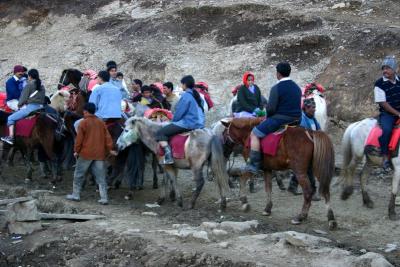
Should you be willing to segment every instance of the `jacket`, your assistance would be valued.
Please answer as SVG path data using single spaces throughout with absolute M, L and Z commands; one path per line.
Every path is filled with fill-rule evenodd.
M 41 85 L 41 90 L 37 92 L 36 84 L 36 80 L 31 80 L 33 81 L 29 81 L 23 90 L 21 96 L 20 95 L 18 106 L 20 107 L 26 104 L 39 104 L 43 105 L 45 102 L 45 89 L 43 85 Z
M 20 98 L 22 90 L 22 86 L 20 86 L 21 81 L 14 75 L 15 76 L 10 77 L 6 82 L 6 92 L 7 96 L 6 101 L 9 101 L 14 99 L 18 100 Z
M 78 131 L 74 147 L 74 151 L 79 154 L 79 156 L 86 160 L 99 160 L 101 161 L 106 159 L 106 157 L 113 147 L 113 143 L 112 139 L 104 122 L 100 119 L 94 115 L 90 114 L 86 115 L 79 125 Z
M 321 128 L 319 123 L 318 122 L 315 117 L 309 118 L 303 110 L 302 115 L 300 126 L 307 129 L 313 130 L 312 127 L 312 123 L 316 124 L 315 125 L 316 130 L 320 130 Z
M 283 78 L 275 85 L 271 89 L 269 98 L 267 106 L 267 117 L 270 117 L 279 119 L 296 120 L 300 120 L 302 115 L 301 106 L 301 98 L 302 92 L 298 85 L 289 78 Z
M 96 105 L 96 111 L 95 115 L 100 118 L 103 119 L 117 118 L 121 118 L 121 99 L 122 101 L 120 90 L 109 82 L 106 82 L 101 85 L 97 86 L 92 92 L 90 96 L 89 101 Z
M 258 108 L 262 109 L 261 93 L 259 88 L 258 86 L 254 84 L 254 93 L 251 92 L 249 88 L 247 80 L 249 76 L 254 76 L 251 72 L 246 72 L 243 77 L 243 84 L 239 89 L 237 93 L 237 100 L 238 102 L 236 108 L 234 112 L 235 112 L 239 113 L 244 111 L 249 113 L 253 113 L 256 108 Z
M 193 89 L 186 89 L 185 93 L 181 97 L 177 104 L 176 103 L 175 112 L 172 121 L 172 123 L 180 127 L 190 130 L 204 128 L 205 126 L 205 116 L 203 111 L 198 105 L 193 95 Z

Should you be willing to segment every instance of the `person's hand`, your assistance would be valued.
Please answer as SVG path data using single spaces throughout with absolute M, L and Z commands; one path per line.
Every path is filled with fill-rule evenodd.
M 118 154 L 118 152 L 114 150 L 111 150 L 110 153 L 110 155 L 115 156 L 119 155 Z
M 75 153 L 73 154 L 76 159 L 78 157 L 78 153 L 77 152 L 73 152 Z

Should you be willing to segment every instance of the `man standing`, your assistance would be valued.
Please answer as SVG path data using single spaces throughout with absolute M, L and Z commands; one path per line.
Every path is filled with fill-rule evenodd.
M 73 188 L 73 193 L 65 197 L 69 200 L 80 201 L 80 194 L 85 175 L 88 169 L 90 168 L 94 176 L 99 187 L 100 199 L 98 202 L 103 205 L 109 204 L 108 203 L 106 176 L 105 159 L 108 154 L 114 155 L 118 154 L 112 150 L 113 145 L 111 137 L 104 122 L 99 119 L 94 115 L 96 107 L 95 104 L 88 102 L 84 107 L 84 118 L 79 127 L 74 147 L 74 155 L 77 159 L 74 175 Z
M 259 138 L 262 138 L 276 131 L 283 125 L 297 121 L 300 121 L 301 117 L 301 90 L 297 84 L 289 78 L 291 71 L 290 63 L 282 62 L 276 66 L 276 75 L 279 82 L 271 88 L 267 109 L 267 119 L 263 121 L 260 125 L 254 127 L 250 136 L 251 142 L 250 160 L 246 166 L 246 170 L 254 174 L 258 172 L 261 166 L 262 156 L 260 149 L 260 143 Z
M 116 63 L 113 61 L 111 61 L 107 63 L 107 70 L 110 75 L 110 83 L 112 84 L 120 90 L 121 95 L 122 99 L 128 99 L 129 97 L 129 95 L 125 85 L 124 87 L 124 84 L 123 79 L 121 80 L 117 78 L 118 72 Z
M 18 111 L 18 101 L 21 95 L 23 89 L 23 85 L 21 80 L 24 76 L 26 70 L 23 66 L 19 65 L 15 65 L 13 71 L 14 75 L 7 80 L 6 83 L 6 92 L 7 96 L 6 100 L 7 102 L 7 106 L 14 111 Z
M 172 82 L 167 82 L 163 84 L 163 92 L 166 97 L 166 101 L 170 104 L 171 108 L 170 109 L 173 114 L 175 111 L 175 107 L 179 100 L 179 98 L 173 91 L 173 86 Z
M 374 91 L 375 101 L 379 106 L 380 115 L 379 116 L 379 120 L 382 130 L 382 134 L 379 140 L 383 161 L 383 168 L 386 170 L 390 169 L 389 153 L 388 148 L 394 123 L 400 118 L 400 80 L 396 74 L 397 66 L 396 59 L 392 56 L 387 56 L 384 60 L 381 66 L 383 76 L 375 82 L 375 86 Z
M 304 100 L 303 104 L 303 108 L 301 121 L 300 126 L 306 129 L 317 131 L 321 129 L 320 125 L 315 117 L 316 106 L 315 102 L 313 98 L 309 98 Z M 313 192 L 312 201 L 319 201 L 321 198 L 317 192 L 316 181 L 312 171 L 312 166 L 309 166 L 307 173 L 308 177 L 310 181 Z M 292 173 L 290 182 L 287 190 L 295 195 L 300 195 L 301 193 L 297 191 L 298 185 L 298 181 L 294 173 Z

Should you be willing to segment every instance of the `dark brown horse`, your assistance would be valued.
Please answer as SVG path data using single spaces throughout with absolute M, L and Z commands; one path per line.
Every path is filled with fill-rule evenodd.
M 304 199 L 301 213 L 292 220 L 292 224 L 299 224 L 307 218 L 309 209 L 311 205 L 312 191 L 310 183 L 307 177 L 307 170 L 311 166 L 320 183 L 319 192 L 325 198 L 327 209 L 327 215 L 330 229 L 335 229 L 337 225 L 333 212 L 330 206 L 330 185 L 334 170 L 334 151 L 332 142 L 325 133 L 318 131 L 313 131 L 298 127 L 288 127 L 284 132 L 279 144 L 277 154 L 274 156 L 264 155 L 262 168 L 264 173 L 265 191 L 267 195 L 267 203 L 263 215 L 270 216 L 272 207 L 272 170 L 278 171 L 292 169 L 296 175 L 303 190 L 303 195 Z M 252 129 L 260 123 L 261 119 L 255 118 L 237 118 L 230 121 L 221 121 L 226 128 L 226 135 L 228 140 L 233 143 L 243 145 L 245 151 L 244 154 L 249 153 L 247 145 Z M 246 172 L 241 178 L 240 197 L 244 209 L 248 209 L 247 197 L 244 193 L 245 186 L 247 179 L 252 176 Z

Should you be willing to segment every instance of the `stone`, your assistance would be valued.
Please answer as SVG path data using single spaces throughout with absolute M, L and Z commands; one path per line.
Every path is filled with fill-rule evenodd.
M 372 252 L 369 252 L 357 258 L 353 261 L 353 264 L 356 266 L 362 266 L 381 267 L 393 267 L 393 265 L 391 264 L 380 254 Z
M 225 221 L 220 223 L 220 227 L 226 230 L 233 230 L 234 232 L 238 232 L 238 233 L 250 230 L 253 228 L 257 228 L 259 223 L 258 222 L 257 220 L 253 220 L 251 221 L 239 222 L 229 221 Z
M 290 244 L 297 247 L 306 247 L 317 246 L 322 243 L 328 243 L 332 241 L 326 238 L 320 237 L 319 237 L 303 233 L 301 233 L 293 231 L 285 231 L 287 232 L 272 234 L 272 236 L 276 238 L 276 237 L 280 239 L 283 238 Z
M 347 7 L 345 6 L 347 5 L 343 2 L 335 4 L 330 8 L 333 9 L 339 9 Z
M 228 232 L 224 230 L 218 229 L 213 229 L 212 234 L 216 236 L 221 236 L 228 235 Z
M 10 234 L 19 234 L 23 235 L 30 234 L 34 232 L 42 229 L 42 226 L 39 220 L 34 222 L 13 222 L 8 224 L 8 229 Z
M 227 248 L 231 245 L 230 244 L 229 242 L 220 242 L 218 245 L 219 247 L 223 248 Z
M 393 252 L 393 251 L 397 250 L 397 245 L 395 244 L 387 244 L 385 250 L 383 250 L 387 253 Z
M 31 221 L 37 221 L 41 219 L 41 217 L 37 209 L 37 204 L 36 200 L 30 200 L 32 201 L 21 202 L 8 204 L 7 207 L 7 219 L 9 222 L 13 222 L 18 221 L 18 222 Z
M 201 228 L 206 229 L 214 229 L 218 227 L 219 225 L 219 223 L 213 222 L 203 222 L 200 226 Z
M 158 216 L 158 214 L 154 212 L 142 212 L 141 215 L 144 216 Z

